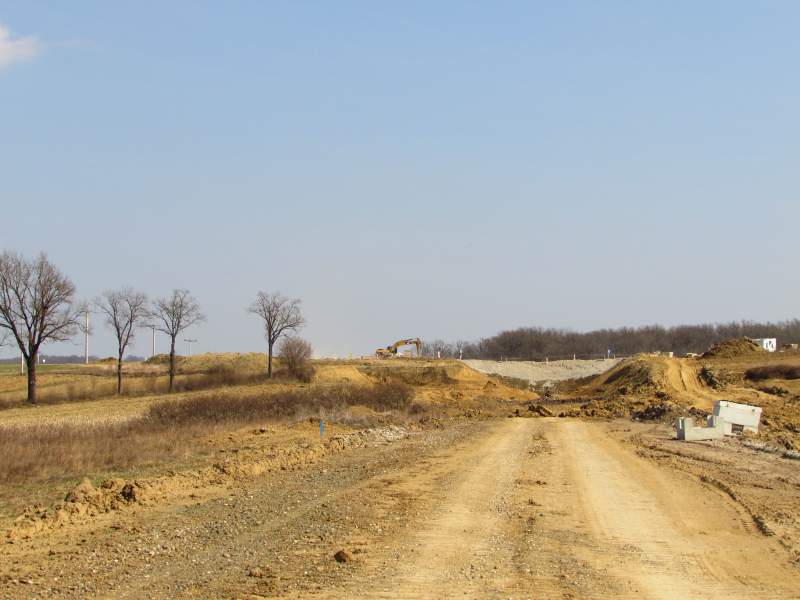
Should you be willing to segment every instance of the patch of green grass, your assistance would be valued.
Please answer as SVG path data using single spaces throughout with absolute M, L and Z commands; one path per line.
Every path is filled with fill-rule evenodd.
M 81 368 L 81 365 L 69 364 L 39 364 L 36 370 L 37 374 L 44 373 L 74 372 L 77 369 Z M 16 363 L 4 363 L 0 364 L 0 375 L 20 375 L 20 366 L 18 362 Z

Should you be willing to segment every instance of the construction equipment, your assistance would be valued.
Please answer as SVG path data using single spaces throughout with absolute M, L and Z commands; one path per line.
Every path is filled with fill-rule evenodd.
M 377 349 L 375 353 L 376 357 L 381 358 L 398 357 L 398 349 L 403 346 L 410 345 L 414 345 L 416 348 L 416 356 L 421 357 L 421 349 L 422 343 L 419 338 L 413 338 L 411 339 L 406 339 L 400 340 L 389 346 Z

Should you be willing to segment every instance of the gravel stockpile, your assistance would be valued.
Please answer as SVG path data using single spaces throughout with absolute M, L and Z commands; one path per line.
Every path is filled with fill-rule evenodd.
M 607 371 L 619 363 L 621 359 L 611 359 L 605 360 L 599 359 L 597 360 L 572 360 L 544 362 L 520 361 L 463 360 L 466 365 L 482 373 L 493 374 L 527 380 L 533 384 L 581 378 L 598 374 Z

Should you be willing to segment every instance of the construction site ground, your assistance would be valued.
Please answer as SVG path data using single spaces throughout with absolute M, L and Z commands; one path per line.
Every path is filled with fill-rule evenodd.
M 0 598 L 799 598 L 800 582 L 800 463 L 753 439 L 684 443 L 676 441 L 669 421 L 589 417 L 575 402 L 623 404 L 640 393 L 645 403 L 664 400 L 662 385 L 674 386 L 672 403 L 679 405 L 699 387 L 698 405 L 727 393 L 767 394 L 736 380 L 733 365 L 727 391 L 708 388 L 695 378 L 701 364 L 653 357 L 648 379 L 635 363 L 565 387 L 549 400 L 449 362 L 442 369 L 429 364 L 380 363 L 322 365 L 317 377 L 331 382 L 349 379 L 414 381 L 420 401 L 440 408 L 435 419 L 368 427 L 333 423 L 321 442 L 316 420 L 271 423 L 230 432 L 205 441 L 215 452 L 184 465 L 167 465 L 136 475 L 136 494 L 121 503 L 107 501 L 119 493 L 116 485 L 87 484 L 85 508 L 63 518 L 39 519 L 35 508 L 19 519 L 3 518 L 7 533 L 0 551 Z M 70 421 L 114 412 L 109 401 L 98 400 L 93 411 L 64 414 Z M 549 402 L 553 412 L 578 410 L 572 417 L 542 417 L 525 407 Z M 5 411 L 18 424 L 31 418 L 22 408 Z M 122 404 L 127 415 L 138 411 L 132 400 Z M 63 407 L 43 407 L 57 416 Z
M 364 598 L 565 598 L 797 598 L 800 575 L 780 533 L 766 537 L 753 517 L 754 510 L 793 511 L 795 534 L 798 508 L 787 499 L 798 495 L 800 476 L 773 456 L 737 450 L 740 465 L 704 447 L 676 450 L 663 433 L 644 425 L 553 419 L 501 419 L 459 425 L 323 458 L 300 469 L 258 477 L 177 502 L 99 516 L 89 522 L 5 546 L 0 577 L 2 597 L 195 598 L 277 597 Z M 352 561 L 337 563 L 333 554 L 344 548 Z M 767 467 L 771 475 L 765 480 L 750 472 Z

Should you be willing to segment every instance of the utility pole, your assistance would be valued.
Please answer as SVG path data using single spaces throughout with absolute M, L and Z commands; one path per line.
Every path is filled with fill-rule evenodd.
M 156 353 L 156 328 L 155 324 L 151 324 L 152 334 L 152 352 L 151 357 L 154 357 Z
M 25 372 L 24 355 L 21 351 L 20 360 L 20 374 L 24 374 Z
M 199 340 L 195 339 L 184 339 L 184 341 L 188 343 L 188 356 L 191 356 L 191 344 L 194 343 L 195 343 Z

